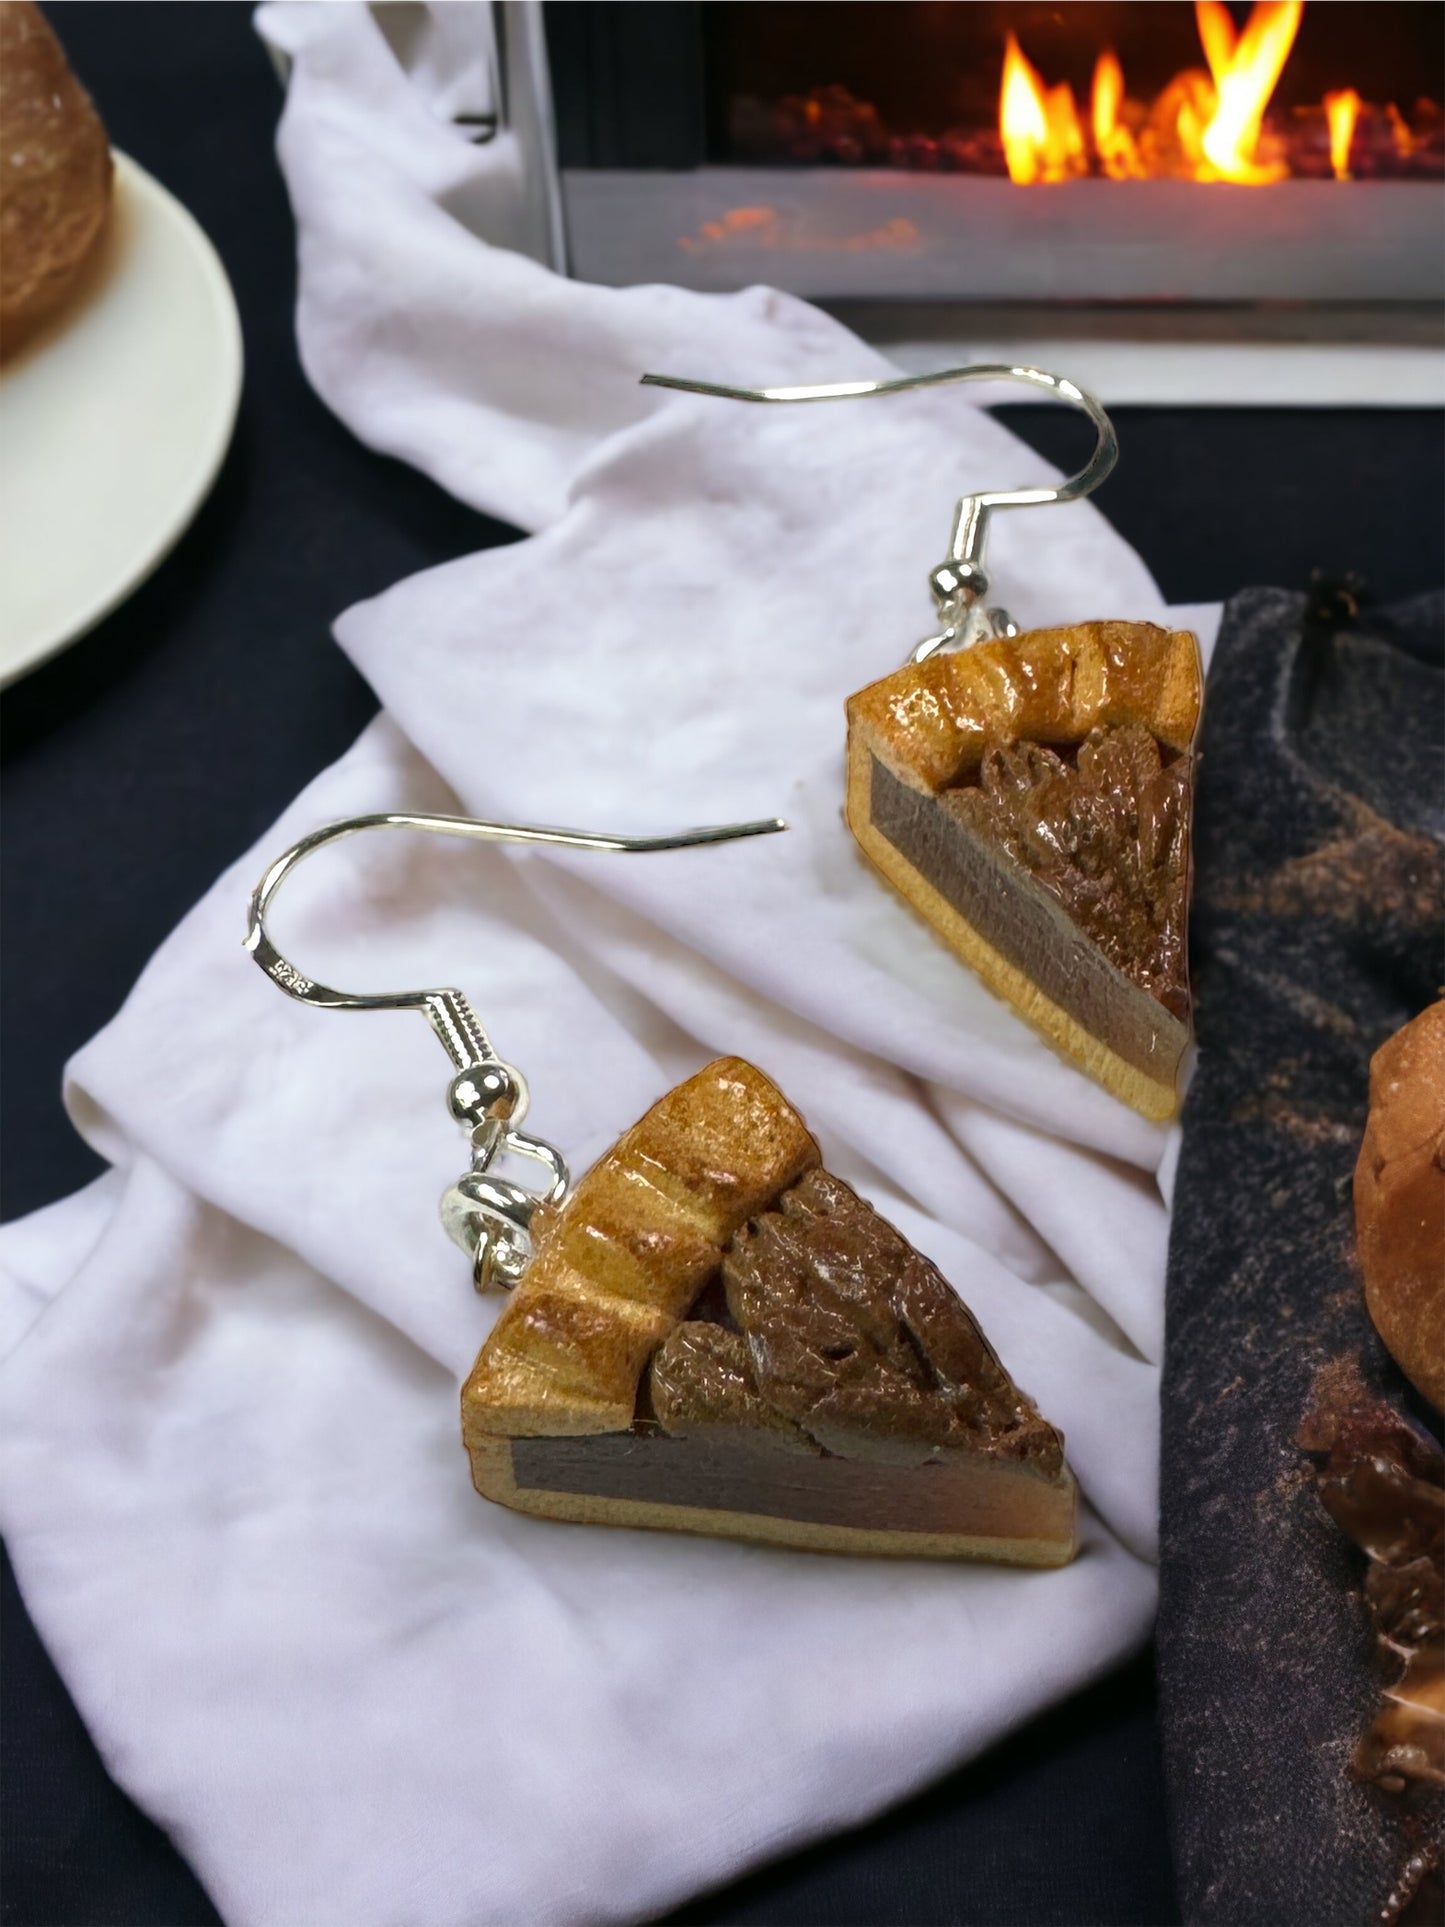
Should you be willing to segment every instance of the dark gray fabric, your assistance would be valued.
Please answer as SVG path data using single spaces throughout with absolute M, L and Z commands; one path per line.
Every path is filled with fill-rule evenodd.
M 1169 1265 L 1162 1466 L 1161 1706 L 1171 1823 L 1184 1916 L 1188 1922 L 1347 1927 L 1374 1921 L 1427 1818 L 1351 1781 L 1346 1764 L 1378 1701 L 1381 1681 L 1359 1587 L 1363 1560 L 1319 1505 L 1310 1461 L 1295 1441 L 1320 1367 L 1355 1358 L 1367 1385 L 1420 1418 L 1413 1394 L 1374 1336 L 1355 1272 L 1351 1181 L 1367 1106 L 1369 1057 L 1385 1038 L 1433 999 L 1445 978 L 1445 748 L 1441 747 L 1445 608 L 1438 596 L 1355 616 L 1350 595 L 1252 590 L 1230 601 L 1209 678 L 1196 813 L 1193 940 L 1200 1064 L 1186 1104 Z

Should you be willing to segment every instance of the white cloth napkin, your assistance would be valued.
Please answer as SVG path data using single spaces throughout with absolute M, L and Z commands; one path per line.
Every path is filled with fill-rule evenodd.
M 929 623 L 925 579 L 961 490 L 1035 478 L 1045 467 L 960 394 L 768 412 L 639 390 L 644 367 L 752 382 L 870 375 L 879 359 L 818 311 L 764 289 L 729 298 L 580 287 L 486 244 L 464 217 L 486 201 L 487 152 L 458 140 L 417 97 L 363 8 L 265 7 L 261 30 L 293 60 L 280 152 L 300 224 L 302 353 L 316 386 L 362 439 L 414 462 L 463 499 L 538 533 L 407 582 L 341 618 L 337 637 L 377 688 L 386 713 L 209 892 L 153 959 L 121 1013 L 71 1064 L 66 1102 L 114 1170 L 79 1196 L 5 1231 L 2 1522 L 28 1604 L 115 1777 L 173 1836 L 236 1927 L 459 1927 L 637 1919 L 784 1848 L 874 1812 L 1121 1659 L 1151 1619 L 1167 1140 L 1054 1057 L 974 982 L 867 870 L 841 823 L 843 697 L 891 667 Z M 356 840 L 307 866 L 274 919 L 280 948 L 316 977 L 362 990 L 457 982 L 533 1089 L 532 1127 L 582 1168 L 671 1083 L 722 1051 L 758 1061 L 804 1111 L 828 1158 L 953 1279 L 1018 1379 L 1061 1427 L 1088 1502 L 1079 1559 L 1061 1573 L 855 1561 L 523 1520 L 473 1496 L 458 1438 L 457 1387 L 494 1315 L 436 1224 L 435 1200 L 466 1159 L 442 1102 L 449 1066 L 415 1018 L 321 1014 L 285 1000 L 240 951 L 246 897 L 266 859 L 337 815 L 399 806 L 636 831 L 783 812 L 789 834 L 714 850 L 637 858 L 543 855 L 395 837 Z M 1089 505 L 998 519 L 994 579 L 1022 621 L 1168 616 L 1142 564 Z

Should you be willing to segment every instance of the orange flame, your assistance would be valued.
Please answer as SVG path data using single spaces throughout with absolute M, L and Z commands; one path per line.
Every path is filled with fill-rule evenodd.
M 1237 37 L 1232 18 L 1223 0 L 1196 0 L 1196 22 L 1205 55 L 1216 90 L 1220 87 L 1223 76 L 1229 72 L 1234 58 Z
M 1219 103 L 1202 140 L 1204 154 L 1219 179 L 1257 185 L 1284 177 L 1288 170 L 1283 164 L 1258 165 L 1255 150 L 1265 110 L 1296 36 L 1304 0 L 1259 0 L 1222 69 L 1213 70 Z M 1211 65 L 1223 42 L 1217 23 L 1206 29 L 1203 17 L 1207 9 L 1212 19 L 1219 0 L 1197 0 L 1200 30 Z
M 1413 152 L 1416 145 L 1415 137 L 1394 102 L 1387 104 L 1386 113 L 1396 148 L 1397 153 L 1403 158 L 1408 159 Z
M 1062 180 L 1087 172 L 1086 146 L 1072 91 L 1067 82 L 1047 89 L 1010 31 L 1007 37 L 1000 102 L 1000 130 L 1009 177 L 1018 184 Z
M 1194 67 L 1177 74 L 1148 109 L 1127 98 L 1121 66 L 1114 52 L 1101 53 L 1095 68 L 1090 106 L 1091 145 L 1099 170 L 1113 180 L 1165 175 L 1208 181 L 1261 184 L 1284 178 L 1289 167 L 1260 146 L 1264 115 L 1298 31 L 1304 0 L 1257 0 L 1242 31 L 1237 31 L 1224 0 L 1196 0 L 1196 21 L 1208 71 Z M 1017 183 L 1060 181 L 1089 171 L 1089 156 L 1080 119 L 1068 84 L 1047 88 L 1010 31 L 1007 37 L 1000 100 L 1000 129 L 1009 177 Z M 1335 173 L 1344 171 L 1360 97 L 1352 91 L 1326 98 Z M 1400 121 L 1394 129 L 1403 152 Z
M 1337 179 L 1346 180 L 1350 178 L 1349 157 L 1355 127 L 1362 99 L 1356 90 L 1348 89 L 1325 94 L 1323 101 L 1329 129 L 1331 166 Z
M 1000 96 L 1000 130 L 1010 180 L 1020 184 L 1030 184 L 1040 177 L 1040 158 L 1047 139 L 1047 124 L 1044 109 L 1044 90 L 1037 74 L 1023 53 L 1014 34 L 1010 30 L 1006 42 L 1002 85 Z
M 1091 103 L 1091 120 L 1095 149 L 1105 174 L 1112 179 L 1138 178 L 1143 172 L 1133 136 L 1120 119 L 1120 108 L 1124 98 L 1124 81 L 1120 63 L 1113 51 L 1105 51 L 1097 61 L 1093 81 Z

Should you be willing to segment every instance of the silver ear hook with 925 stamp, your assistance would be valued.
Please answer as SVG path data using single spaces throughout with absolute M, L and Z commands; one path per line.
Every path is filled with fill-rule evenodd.
M 472 1166 L 444 1195 L 440 1212 L 448 1234 L 471 1258 L 476 1289 L 509 1289 L 521 1278 L 532 1253 L 531 1220 L 540 1205 L 560 1206 L 568 1194 L 570 1179 L 565 1161 L 552 1145 L 519 1129 L 530 1105 L 527 1083 L 518 1069 L 500 1058 L 462 991 L 451 988 L 375 994 L 344 993 L 305 976 L 278 951 L 266 929 L 266 914 L 282 883 L 301 861 L 342 838 L 373 830 L 410 830 L 471 839 L 628 854 L 641 854 L 718 844 L 786 829 L 781 818 L 700 828 L 662 836 L 640 837 L 495 823 L 457 816 L 396 812 L 354 816 L 323 827 L 297 842 L 270 865 L 251 898 L 245 946 L 268 977 L 289 996 L 312 1007 L 342 1010 L 416 1010 L 425 1016 L 457 1069 L 446 1095 L 451 1115 L 469 1133 Z M 549 1177 L 545 1188 L 536 1193 L 498 1175 L 490 1166 L 504 1151 L 538 1162 Z

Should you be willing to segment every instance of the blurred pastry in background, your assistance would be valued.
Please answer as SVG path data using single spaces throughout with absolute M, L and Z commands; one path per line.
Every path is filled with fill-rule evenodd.
M 63 307 L 102 234 L 111 200 L 113 167 L 106 133 L 90 99 L 70 69 L 62 47 L 38 7 L 29 0 L 0 0 L 0 305 L 0 359 L 14 352 L 42 322 Z
M 1402 1370 L 1436 1409 L 1445 1409 L 1445 999 L 1429 1007 L 1384 1043 L 1371 1060 L 1369 1115 L 1353 1182 L 1358 1251 L 1369 1313 L 1381 1337 Z

